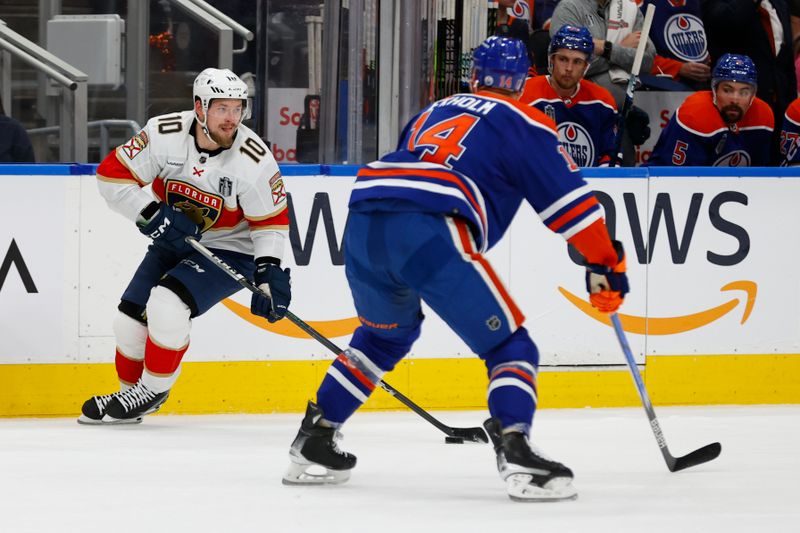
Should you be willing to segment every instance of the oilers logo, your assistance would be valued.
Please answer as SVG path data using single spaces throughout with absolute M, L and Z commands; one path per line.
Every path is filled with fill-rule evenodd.
M 718 167 L 749 167 L 751 164 L 750 156 L 745 150 L 736 150 L 735 151 L 727 153 L 718 159 L 713 163 L 713 166 Z
M 702 21 L 696 16 L 688 14 L 676 14 L 669 18 L 664 27 L 664 40 L 670 52 L 680 60 L 692 62 L 702 62 L 707 56 L 707 39 Z
M 529 2 L 526 0 L 516 0 L 512 8 L 512 12 L 513 16 L 519 19 L 526 20 L 531 20 Z
M 595 149 L 591 137 L 586 129 L 579 124 L 572 122 L 564 122 L 558 125 L 558 136 L 561 144 L 579 167 L 589 167 L 594 166 L 595 158 Z

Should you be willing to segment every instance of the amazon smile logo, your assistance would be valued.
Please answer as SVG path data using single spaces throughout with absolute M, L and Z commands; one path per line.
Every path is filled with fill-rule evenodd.
M 631 233 L 632 246 L 628 255 L 640 264 L 651 264 L 656 246 L 660 233 L 666 232 L 668 255 L 665 259 L 675 265 L 682 265 L 686 263 L 696 228 L 701 225 L 709 226 L 702 231 L 717 231 L 733 239 L 738 244 L 731 253 L 721 253 L 711 248 L 705 250 L 706 259 L 710 264 L 727 267 L 739 264 L 746 259 L 751 249 L 750 236 L 744 226 L 724 215 L 724 211 L 749 205 L 748 196 L 738 191 L 725 190 L 712 195 L 701 192 L 679 195 L 679 203 L 673 206 L 673 195 L 667 191 L 656 194 L 646 221 L 640 219 L 641 201 L 633 192 L 623 192 L 621 205 L 617 205 L 610 195 L 602 191 L 595 191 L 595 195 L 603 207 L 610 233 L 614 236 L 617 217 L 626 216 Z M 327 249 L 332 267 L 344 266 L 343 246 L 334 221 L 334 208 L 328 193 L 316 191 L 313 195 L 307 220 L 298 221 L 292 194 L 288 194 L 289 226 L 289 239 L 296 267 L 304 267 L 310 264 L 316 242 L 320 240 Z M 624 329 L 629 333 L 659 335 L 672 335 L 704 327 L 729 313 L 742 303 L 742 324 L 748 320 L 754 305 L 757 292 L 757 283 L 741 279 L 722 286 L 721 291 L 744 291 L 744 300 L 739 296 L 733 297 L 713 307 L 679 316 L 665 317 L 653 317 L 619 314 Z M 296 338 L 309 338 L 307 334 L 289 321 L 283 320 L 271 325 L 266 319 L 251 315 L 248 307 L 226 298 L 222 303 L 229 310 L 252 325 L 279 335 Z M 359 319 L 354 316 L 348 318 L 307 322 L 316 330 L 328 338 L 348 336 L 360 325 Z M 578 309 L 595 320 L 610 325 L 607 315 L 596 311 L 588 302 L 561 287 L 557 287 L 561 294 Z M 582 265 L 582 259 L 571 246 L 568 253 L 576 265 Z
M 645 317 L 618 313 L 624 328 L 628 333 L 657 335 L 668 335 L 681 333 L 703 327 L 721 318 L 741 304 L 740 298 L 735 297 L 725 302 L 708 309 L 680 316 L 668 317 Z M 225 307 L 244 320 L 262 329 L 281 335 L 296 338 L 309 338 L 308 335 L 290 321 L 284 320 L 271 324 L 266 319 L 252 315 L 249 308 L 230 299 L 226 299 L 221 302 Z M 343 319 L 320 321 L 308 321 L 309 325 L 326 337 L 333 338 L 350 335 L 361 324 L 357 316 Z M 747 321 L 752 311 L 757 294 L 757 284 L 751 281 L 741 280 L 729 283 L 721 287 L 720 291 L 742 291 L 746 294 L 741 324 Z M 593 308 L 589 302 L 580 298 L 562 287 L 558 287 L 561 294 L 577 308 L 590 317 L 607 325 L 611 325 L 608 315 Z
M 258 327 L 277 334 L 297 338 L 310 338 L 310 336 L 289 320 L 281 320 L 275 323 L 269 323 L 266 319 L 251 314 L 249 306 L 245 306 L 227 298 L 222 301 L 223 305 L 235 314 L 246 321 Z M 355 329 L 359 326 L 360 322 L 357 317 L 324 321 L 306 321 L 310 326 L 326 337 L 331 338 L 340 337 L 352 334 Z
M 680 333 L 700 328 L 717 320 L 737 307 L 740 302 L 740 298 L 732 298 L 726 302 L 709 309 L 685 315 L 672 317 L 643 317 L 618 313 L 625 331 L 638 334 L 659 335 L 668 335 Z M 757 283 L 750 281 L 743 280 L 731 282 L 721 287 L 720 292 L 739 290 L 746 294 L 741 324 L 745 323 L 750 316 L 757 294 Z M 607 325 L 611 325 L 609 316 L 594 309 L 589 302 L 582 299 L 563 288 L 559 287 L 561 294 L 581 311 L 592 318 Z

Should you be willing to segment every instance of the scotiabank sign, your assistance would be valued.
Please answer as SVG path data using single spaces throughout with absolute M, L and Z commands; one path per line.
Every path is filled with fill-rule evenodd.
M 268 94 L 268 139 L 271 144 L 271 152 L 278 163 L 293 163 L 297 162 L 296 153 L 296 139 L 297 131 L 303 111 L 304 100 L 309 90 L 303 88 L 270 88 Z

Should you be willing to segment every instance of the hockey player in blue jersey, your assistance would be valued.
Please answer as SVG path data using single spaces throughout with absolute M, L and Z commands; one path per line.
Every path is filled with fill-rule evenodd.
M 787 108 L 783 118 L 782 128 L 780 134 L 780 142 L 781 166 L 800 166 L 800 98 L 793 101 Z
M 490 37 L 475 52 L 471 83 L 473 94 L 458 94 L 433 103 L 412 119 L 402 132 L 397 150 L 359 170 L 349 204 L 350 212 L 344 240 L 346 273 L 361 326 L 356 329 L 347 349 L 331 364 L 290 449 L 290 466 L 282 481 L 286 484 L 340 483 L 347 480 L 357 458 L 337 448 L 337 430 L 366 400 L 377 384 L 409 351 L 424 322 L 420 303 L 423 299 L 486 363 L 489 378 L 488 405 L 491 417 L 485 424 L 496 448 L 499 472 L 512 499 L 526 501 L 574 499 L 573 472 L 562 464 L 546 458 L 528 439 L 537 400 L 538 351 L 522 324 L 525 318 L 483 254 L 503 236 L 523 200 L 529 202 L 546 225 L 576 247 L 587 260 L 586 280 L 592 304 L 606 312 L 616 311 L 628 289 L 622 245 L 610 240 L 597 199 L 558 140 L 553 122 L 540 112 L 518 101 L 529 65 L 525 45 L 516 39 Z
M 616 135 L 618 118 L 616 104 L 609 90 L 583 78 L 591 60 L 594 43 L 588 28 L 564 25 L 553 36 L 548 49 L 549 75 L 532 77 L 526 81 L 520 101 L 540 110 L 556 122 L 560 141 L 575 162 L 581 167 L 608 166 L 616 146 Z
M 725 54 L 719 59 L 712 72 L 712 91 L 700 91 L 691 95 L 680 105 L 661 134 L 645 166 L 766 166 L 770 164 L 770 145 L 774 124 L 772 109 L 763 101 L 755 96 L 757 83 L 757 72 L 752 60 L 746 55 Z
M 666 75 L 677 81 L 683 82 L 695 89 L 707 89 L 711 73 L 706 33 L 700 10 L 700 0 L 644 0 L 640 5 L 641 12 L 645 12 L 648 5 L 655 5 L 655 10 L 649 37 L 653 42 L 657 52 L 651 73 L 658 76 Z

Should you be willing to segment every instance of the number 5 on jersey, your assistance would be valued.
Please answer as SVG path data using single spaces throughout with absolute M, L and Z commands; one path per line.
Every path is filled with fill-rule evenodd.
M 451 162 L 460 158 L 466 148 L 463 142 L 481 118 L 465 113 L 435 123 L 422 130 L 431 112 L 429 110 L 417 119 L 409 135 L 407 146 L 409 151 L 418 153 L 422 151 L 419 157 L 422 160 L 451 167 Z

